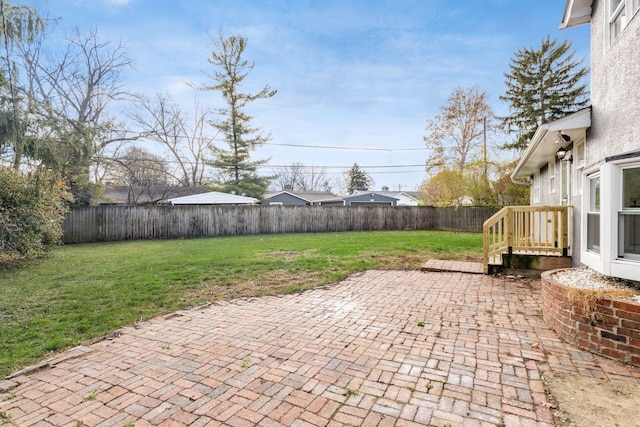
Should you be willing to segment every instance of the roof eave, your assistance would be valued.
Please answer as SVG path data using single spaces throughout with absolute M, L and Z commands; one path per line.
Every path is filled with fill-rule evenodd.
M 522 182 L 521 179 L 531 176 L 533 170 L 537 169 L 552 158 L 556 151 L 561 147 L 565 148 L 576 140 L 581 133 L 591 126 L 591 108 L 588 107 L 551 122 L 539 126 L 534 135 L 511 174 L 511 178 L 513 182 Z M 558 140 L 557 132 L 561 132 L 565 134 L 570 134 L 572 140 L 560 143 L 555 142 Z
M 511 180 L 514 182 L 518 182 L 518 178 L 525 177 L 520 173 L 526 164 L 527 164 L 538 147 L 542 142 L 548 131 L 548 125 L 545 124 L 538 127 L 534 135 L 524 152 L 513 171 L 511 175 Z
M 560 30 L 581 25 L 586 24 L 591 22 L 592 6 L 593 0 L 567 0 L 563 17 L 561 24 L 559 26 Z

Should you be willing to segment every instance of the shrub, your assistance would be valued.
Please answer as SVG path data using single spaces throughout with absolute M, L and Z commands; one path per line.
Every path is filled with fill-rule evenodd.
M 13 169 L 6 167 L 0 167 L 0 266 L 14 259 L 36 256 L 40 254 L 49 247 L 59 243 L 62 236 L 62 222 L 72 197 L 66 190 L 63 182 L 55 177 L 51 172 L 40 170 L 27 174 L 23 174 Z

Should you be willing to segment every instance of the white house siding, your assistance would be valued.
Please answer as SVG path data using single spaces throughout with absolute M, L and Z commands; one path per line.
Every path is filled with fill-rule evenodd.
M 640 162 L 640 158 L 621 160 L 617 162 L 605 159 L 623 154 L 640 151 L 640 122 L 638 118 L 640 107 L 640 13 L 631 18 L 631 11 L 627 11 L 629 22 L 615 41 L 610 43 L 608 36 L 609 19 L 606 0 L 595 0 L 592 5 L 591 30 L 591 101 L 592 107 L 591 128 L 587 136 L 583 198 L 574 198 L 575 213 L 581 221 L 582 236 L 586 236 L 586 209 L 589 202 L 589 188 L 586 176 L 591 173 L 600 173 L 601 185 L 601 202 L 600 225 L 601 246 L 599 254 L 587 251 L 585 247 L 581 247 L 581 261 L 605 274 L 638 280 L 640 269 L 639 263 L 618 258 L 618 212 L 621 202 L 620 166 L 625 162 Z M 584 201 L 584 206 L 578 204 Z
M 419 201 L 403 194 L 398 194 L 391 196 L 398 199 L 397 206 L 417 206 L 419 205 Z
M 546 206 L 551 205 L 556 206 L 561 204 L 560 193 L 558 190 L 560 182 L 559 177 L 560 165 L 558 161 L 555 161 L 555 178 L 553 188 L 552 190 L 551 180 L 552 172 L 548 164 L 540 169 L 540 203 L 536 203 L 537 205 Z
M 599 164 L 607 157 L 640 149 L 640 128 L 639 124 L 640 103 L 640 14 L 636 14 L 613 44 L 609 45 L 606 35 L 608 20 L 605 1 L 594 1 L 592 7 L 591 40 L 591 68 L 590 72 L 591 84 L 592 120 L 591 132 L 587 141 L 586 160 L 586 169 Z

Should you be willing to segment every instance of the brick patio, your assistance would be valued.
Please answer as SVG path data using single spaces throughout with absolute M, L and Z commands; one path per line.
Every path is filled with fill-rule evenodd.
M 588 376 L 640 382 L 640 370 L 578 350 L 560 340 L 541 320 L 539 280 L 522 280 L 452 272 L 370 271 L 352 276 L 341 283 L 295 295 L 235 300 L 183 311 L 121 330 L 120 336 L 72 350 L 45 363 L 41 369 L 0 382 L 0 413 L 9 425 L 32 426 L 112 426 L 236 426 L 444 426 L 554 426 L 540 376 L 547 369 L 575 372 Z

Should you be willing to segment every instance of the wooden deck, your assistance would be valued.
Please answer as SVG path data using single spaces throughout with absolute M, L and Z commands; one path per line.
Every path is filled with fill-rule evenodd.
M 521 268 L 531 265 L 534 270 L 545 269 L 547 265 L 566 265 L 570 265 L 569 220 L 569 206 L 509 206 L 503 208 L 484 223 L 483 230 L 483 273 L 488 274 L 502 268 Z M 547 261 L 554 257 L 561 259 L 559 263 Z M 514 259 L 516 266 L 509 265 Z

